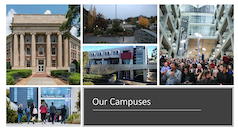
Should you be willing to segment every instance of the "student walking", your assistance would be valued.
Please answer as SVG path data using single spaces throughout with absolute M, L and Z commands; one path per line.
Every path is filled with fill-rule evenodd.
M 51 104 L 52 104 L 50 107 L 50 113 L 52 120 L 52 124 L 54 124 L 54 118 L 56 114 L 57 109 L 56 108 L 54 105 L 53 101 Z
M 18 124 L 22 123 L 23 111 L 23 105 L 21 104 L 19 104 L 19 107 L 17 111 L 18 111 Z
M 27 120 L 28 124 L 29 124 L 31 116 L 31 108 L 29 104 L 28 104 L 25 110 L 26 116 L 27 116 Z
M 67 110 L 65 109 L 65 105 L 63 105 L 61 111 L 62 120 L 61 118 L 61 124 L 64 123 L 65 125 L 66 114 Z
M 42 101 L 42 104 L 40 108 L 41 112 L 40 110 L 41 116 L 42 124 L 46 124 L 46 120 L 45 122 L 46 118 L 46 115 L 48 112 L 47 108 L 44 101 L 43 103 Z
M 37 115 L 37 110 L 35 106 L 35 103 L 32 103 L 31 107 L 31 111 L 32 121 L 34 125 L 35 123 L 35 119 Z

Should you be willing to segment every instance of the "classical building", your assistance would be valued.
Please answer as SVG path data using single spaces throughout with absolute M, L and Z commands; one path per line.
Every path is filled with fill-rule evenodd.
M 60 70 L 64 69 L 69 70 L 73 60 L 79 61 L 80 57 L 80 40 L 72 35 L 68 38 L 64 37 L 62 32 L 59 31 L 59 28 L 64 21 L 66 20 L 65 15 L 58 15 L 46 14 L 42 15 L 36 14 L 38 15 L 26 14 L 15 14 L 12 20 L 11 28 L 12 32 L 7 38 L 7 62 L 10 62 L 12 69 L 31 69 L 33 73 L 41 72 L 45 72 L 49 74 L 51 70 Z

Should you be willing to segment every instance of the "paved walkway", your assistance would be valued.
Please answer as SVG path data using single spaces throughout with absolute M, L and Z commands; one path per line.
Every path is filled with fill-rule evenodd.
M 57 85 L 57 84 L 52 78 L 48 77 L 33 77 L 24 85 Z
M 21 79 L 20 81 L 15 84 L 16 85 L 67 85 L 59 79 L 58 78 L 54 78 L 50 77 L 51 76 L 45 73 L 37 73 L 35 74 L 30 77 Z
M 32 122 L 29 124 L 25 123 L 21 124 L 15 123 L 9 123 L 5 125 L 8 127 L 80 127 L 80 124 L 62 124 L 58 122 L 57 122 L 54 124 L 50 123 L 52 122 L 48 122 L 45 124 L 43 124 L 39 122 L 39 123 L 32 124 Z

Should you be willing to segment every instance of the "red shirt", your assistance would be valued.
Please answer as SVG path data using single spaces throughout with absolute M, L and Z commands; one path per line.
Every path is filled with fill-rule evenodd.
M 213 63 L 209 65 L 212 67 L 210 68 L 213 68 L 217 65 Z
M 41 106 L 40 109 L 41 109 L 40 113 L 48 113 L 47 107 L 45 106 Z
M 225 62 L 229 62 L 229 60 L 227 56 L 223 56 L 223 61 Z

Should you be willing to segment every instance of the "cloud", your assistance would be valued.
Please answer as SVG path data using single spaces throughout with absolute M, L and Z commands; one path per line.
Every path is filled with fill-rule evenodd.
M 75 37 L 79 39 L 81 38 L 79 36 L 78 38 L 77 32 L 77 28 L 74 26 L 73 26 L 70 31 L 71 34 Z
M 17 14 L 15 10 L 14 9 L 10 9 L 7 14 L 6 19 L 6 35 L 9 36 L 7 35 L 11 34 L 11 30 L 10 28 L 12 21 L 12 17 L 13 19 L 14 14 Z
M 46 10 L 44 14 L 51 14 L 51 11 L 50 10 Z

